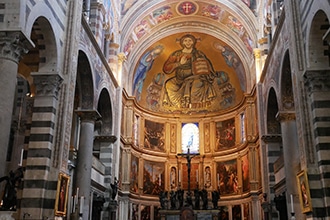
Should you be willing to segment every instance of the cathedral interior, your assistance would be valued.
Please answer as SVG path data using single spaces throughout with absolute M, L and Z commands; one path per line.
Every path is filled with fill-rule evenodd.
M 0 169 L 0 219 L 63 220 L 216 220 L 330 220 L 330 0 L 324 0 L 148 0 L 0 0 L 0 87 L 3 91 L 0 97 L 0 160 L 4 162 Z

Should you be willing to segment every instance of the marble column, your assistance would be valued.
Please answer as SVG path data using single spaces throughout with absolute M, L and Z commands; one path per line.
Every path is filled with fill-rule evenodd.
M 24 39 L 23 35 L 19 32 L 0 32 L 0 69 L 1 67 L 0 76 L 0 86 L 1 90 L 0 103 L 0 140 L 1 144 L 0 151 L 0 161 L 6 161 L 7 152 L 10 133 L 13 106 L 14 102 L 17 79 L 18 62 L 23 54 L 27 53 L 27 49 L 28 45 L 23 39 Z M 0 176 L 5 176 L 5 166 L 0 166 Z
M 94 129 L 95 121 L 100 118 L 100 114 L 95 110 L 80 110 L 76 112 L 80 118 L 81 127 L 80 131 L 80 135 L 79 146 L 77 157 L 76 184 L 76 188 L 79 188 L 79 192 L 78 196 L 80 201 L 83 196 L 80 208 L 79 211 L 82 220 L 88 220 L 90 211 L 90 193 L 91 181 L 92 159 L 93 148 L 94 134 Z
M 299 196 L 298 192 L 296 176 L 300 169 L 299 147 L 298 145 L 297 132 L 295 112 L 293 111 L 286 111 L 284 112 L 278 112 L 277 116 L 277 120 L 281 123 L 281 128 L 283 148 L 284 165 L 285 171 L 286 191 L 287 215 L 291 217 L 291 200 L 287 198 L 290 198 L 293 194 L 294 211 L 296 219 L 303 219 L 304 217 L 300 208 L 299 201 Z

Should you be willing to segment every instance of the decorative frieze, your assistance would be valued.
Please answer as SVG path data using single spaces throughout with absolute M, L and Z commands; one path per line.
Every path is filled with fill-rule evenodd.
M 330 71 L 329 71 L 323 70 L 325 71 L 309 71 L 305 72 L 304 77 L 304 83 L 309 94 L 309 95 L 314 92 L 323 92 L 330 91 L 330 79 L 329 77 Z

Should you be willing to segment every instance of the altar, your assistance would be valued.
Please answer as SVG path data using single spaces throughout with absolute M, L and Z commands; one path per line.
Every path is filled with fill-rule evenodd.
M 208 210 L 194 210 L 186 207 L 180 210 L 160 210 L 159 213 L 161 217 L 161 220 L 215 220 L 219 219 L 219 213 L 220 211 L 216 209 Z

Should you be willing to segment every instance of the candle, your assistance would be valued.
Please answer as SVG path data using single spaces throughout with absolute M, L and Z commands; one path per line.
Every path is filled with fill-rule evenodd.
M 218 186 L 220 184 L 220 180 L 219 173 L 217 173 L 217 178 Z
M 74 196 L 71 197 L 70 206 L 71 204 L 70 208 L 71 206 L 71 213 L 74 213 Z
M 291 213 L 294 213 L 294 208 L 293 199 L 293 195 L 292 194 L 290 195 L 291 201 Z
M 181 170 L 179 170 L 179 175 L 178 173 L 179 177 L 179 182 L 181 182 Z
M 23 159 L 24 149 L 21 149 L 21 152 L 20 161 L 18 165 L 20 168 L 22 165 Z
M 79 213 L 82 214 L 83 213 L 84 203 L 84 196 L 81 196 L 80 199 L 80 204 Z

